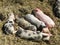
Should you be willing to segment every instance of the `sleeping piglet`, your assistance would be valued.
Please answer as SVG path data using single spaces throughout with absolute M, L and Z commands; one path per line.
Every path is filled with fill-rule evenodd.
M 36 27 L 41 29 L 41 28 L 46 26 L 45 23 L 36 18 L 35 16 L 31 14 L 27 14 L 24 18 L 28 21 L 34 25 L 36 25 Z
M 20 37 L 21 38 L 28 39 L 36 41 L 40 41 L 41 39 L 45 40 L 49 40 L 50 39 L 50 35 L 49 34 L 38 31 L 26 30 L 22 29 L 24 28 L 19 27 L 17 33 L 16 31 L 16 35 Z M 45 36 L 47 37 L 42 37 Z
M 44 22 L 48 28 L 54 27 L 55 25 L 54 21 L 48 16 L 41 11 L 41 10 L 37 8 L 33 10 L 32 13 L 33 15 L 34 13 L 34 16 L 38 18 L 40 20 Z
M 16 21 L 21 28 L 22 26 L 22 28 L 31 30 L 36 31 L 37 29 L 38 28 L 34 25 L 33 25 L 23 18 L 16 17 Z

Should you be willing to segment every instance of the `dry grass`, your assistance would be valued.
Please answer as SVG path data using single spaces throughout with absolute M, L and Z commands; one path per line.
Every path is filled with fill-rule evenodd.
M 5 35 L 4 32 L 3 34 L 1 29 L 3 25 L 5 20 L 1 23 L 0 24 L 0 45 L 60 45 L 60 19 L 56 18 L 53 13 L 52 8 L 52 7 L 48 2 L 48 0 L 43 0 L 43 2 L 42 2 L 39 0 L 19 0 L 21 1 L 17 0 L 0 0 L 0 13 L 1 13 L 7 17 L 7 14 L 12 11 L 13 11 L 15 15 L 25 15 L 26 13 L 25 14 L 23 10 L 21 13 L 20 9 L 25 9 L 26 10 L 25 13 L 27 10 L 27 13 L 31 13 L 32 9 L 37 8 L 35 7 L 39 7 L 43 12 L 49 16 L 54 20 L 56 24 L 55 28 L 51 29 L 52 31 L 50 32 L 54 35 L 51 37 L 50 43 L 47 43 L 43 41 L 37 42 L 27 40 L 21 39 L 20 38 L 15 36 L 16 35 Z M 53 3 L 53 2 L 52 1 L 52 3 Z

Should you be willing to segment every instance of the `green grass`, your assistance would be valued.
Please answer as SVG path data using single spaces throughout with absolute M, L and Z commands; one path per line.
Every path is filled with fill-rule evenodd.
M 12 11 L 13 11 L 15 15 L 25 15 L 25 13 L 20 11 L 19 10 L 23 9 L 27 10 L 25 12 L 27 11 L 28 13 L 32 13 L 31 12 L 34 8 L 39 7 L 42 11 L 53 19 L 56 24 L 55 28 L 51 29 L 52 31 L 50 32 L 54 35 L 51 37 L 50 43 L 47 43 L 43 41 L 37 42 L 26 40 L 20 38 L 15 36 L 16 35 L 4 35 L 6 34 L 2 33 L 1 27 L 2 29 L 2 26 L 6 20 L 4 20 L 4 21 L 0 23 L 0 45 L 60 45 L 60 19 L 56 18 L 53 13 L 52 9 L 52 5 L 51 7 L 50 3 L 48 3 L 48 0 L 44 0 L 42 3 L 40 0 L 19 0 L 21 1 L 17 0 L 2 0 L 4 1 L 0 0 L 0 13 L 1 13 L 6 16 L 7 19 L 7 14 Z M 52 1 L 52 3 L 53 3 L 53 2 Z

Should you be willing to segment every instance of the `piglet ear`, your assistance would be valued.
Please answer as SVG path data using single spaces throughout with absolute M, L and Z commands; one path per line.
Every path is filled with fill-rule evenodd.
M 35 8 L 34 10 L 37 12 L 38 11 L 40 11 L 40 8 Z

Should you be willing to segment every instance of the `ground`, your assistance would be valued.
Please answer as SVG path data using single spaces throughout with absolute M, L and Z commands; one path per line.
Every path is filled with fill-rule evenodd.
M 53 35 L 51 38 L 49 43 L 47 42 L 42 41 L 42 40 L 39 42 L 31 41 L 23 39 L 20 38 L 15 36 L 16 35 L 10 35 L 12 34 L 8 35 L 5 35 L 2 31 L 2 27 L 4 23 L 6 20 L 6 19 L 0 23 L 0 45 L 60 45 L 60 19 L 54 16 L 53 10 L 53 6 L 54 0 L 53 2 L 50 0 L 51 1 L 47 0 L 0 0 L 0 13 L 2 13 L 7 19 L 7 14 L 12 11 L 13 11 L 15 15 L 23 16 L 24 15 L 28 13 L 32 13 L 30 12 L 37 7 L 41 9 L 42 11 L 53 19 L 55 23 L 56 24 L 54 28 L 51 29 L 51 32 Z

